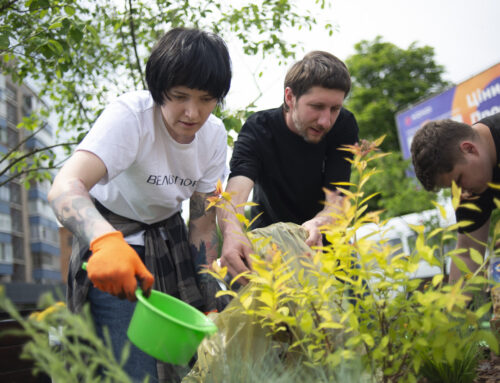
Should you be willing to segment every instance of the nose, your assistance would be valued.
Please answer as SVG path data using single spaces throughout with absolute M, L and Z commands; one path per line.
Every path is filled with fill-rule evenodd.
M 184 114 L 192 121 L 196 120 L 198 118 L 199 114 L 199 108 L 198 104 L 194 101 L 190 101 L 186 104 Z
M 325 109 L 320 112 L 320 115 L 318 119 L 318 125 L 326 129 L 330 127 L 332 123 L 331 124 L 332 119 L 332 115 L 329 110 Z

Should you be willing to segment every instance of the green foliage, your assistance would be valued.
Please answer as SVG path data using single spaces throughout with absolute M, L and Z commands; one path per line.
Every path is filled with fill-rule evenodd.
M 345 106 L 354 113 L 359 125 L 360 137 L 371 140 L 386 134 L 382 150 L 399 153 L 398 135 L 395 120 L 396 113 L 425 97 L 442 90 L 449 85 L 443 78 L 444 68 L 435 62 L 433 48 L 426 46 L 420 47 L 414 42 L 405 50 L 391 43 L 385 42 L 379 36 L 371 41 L 363 40 L 355 45 L 355 53 L 346 60 L 352 79 L 352 90 Z M 370 202 L 369 210 L 386 209 L 385 218 L 428 209 L 435 196 L 426 192 L 413 180 L 407 179 L 408 161 L 403 161 L 400 154 L 394 154 L 391 159 L 383 159 L 375 165 L 384 172 L 374 176 L 367 187 L 366 191 L 381 191 L 380 195 Z
M 49 110 L 56 118 L 58 131 L 66 145 L 66 154 L 70 154 L 71 144 L 81 140 L 109 100 L 126 91 L 146 88 L 144 77 L 145 63 L 152 47 L 159 37 L 170 28 L 179 26 L 196 27 L 218 33 L 224 38 L 238 46 L 243 54 L 278 57 L 283 60 L 294 57 L 296 43 L 286 39 L 288 30 L 310 28 L 317 23 L 311 12 L 297 11 L 296 0 L 269 0 L 254 2 L 209 2 L 202 0 L 181 0 L 131 1 L 117 2 L 113 0 L 11 0 L 0 1 L 0 70 L 18 83 L 28 80 L 35 85 L 39 95 L 49 102 Z M 56 162 L 50 147 L 35 153 L 21 147 L 1 163 L 2 168 L 9 169 L 12 161 L 16 164 L 13 175 L 24 176 L 27 169 L 36 170 L 57 167 L 62 159 Z M 238 131 L 250 105 L 241 111 L 223 112 L 221 116 L 228 130 Z M 41 162 L 31 157 L 42 152 L 52 160 L 45 159 Z M 16 162 L 16 158 L 24 155 L 34 162 Z M 325 1 L 315 0 L 313 7 L 325 8 Z M 333 31 L 333 25 L 326 24 L 325 33 Z
M 472 383 L 476 375 L 476 370 L 480 355 L 480 349 L 477 343 L 467 343 L 462 345 L 464 348 L 457 351 L 458 358 L 451 364 L 445 359 L 438 362 L 430 358 L 425 354 L 422 355 L 423 363 L 421 373 L 426 378 L 429 383 Z
M 465 276 L 452 286 L 444 283 L 444 273 L 434 276 L 430 282 L 411 278 L 422 260 L 443 270 L 445 257 L 450 256 L 456 260 L 457 250 L 445 254 L 439 249 L 455 232 L 460 224 L 435 229 L 428 233 L 423 225 L 413 227 L 417 234 L 414 254 L 396 254 L 397 249 L 384 241 L 376 242 L 369 235 L 357 236 L 358 228 L 367 223 L 384 224 L 380 220 L 380 212 L 367 212 L 367 202 L 373 197 L 364 192 L 364 187 L 377 171 L 370 164 L 384 157 L 384 153 L 376 153 L 381 140 L 373 143 L 366 142 L 345 148 L 354 154 L 353 168 L 358 174 L 358 183 L 351 185 L 351 190 L 343 190 L 346 196 L 341 206 L 332 216 L 335 222 L 322 228 L 329 244 L 317 250 L 314 255 L 304 254 L 294 258 L 285 256 L 287 249 L 278 248 L 270 237 L 266 243 L 270 246 L 267 257 L 254 256 L 252 266 L 255 273 L 247 275 L 251 283 L 241 293 L 227 292 L 240 302 L 246 313 L 260 327 L 268 330 L 273 337 L 288 339 L 289 346 L 284 357 L 302 361 L 305 367 L 329 372 L 328 377 L 334 382 L 335 373 L 344 363 L 355 362 L 360 356 L 362 370 L 373 377 L 373 381 L 390 382 L 416 382 L 425 361 L 423 355 L 429 359 L 457 366 L 465 359 L 458 353 L 469 345 L 485 341 L 493 351 L 498 352 L 498 342 L 491 331 L 482 329 L 481 322 L 491 307 L 491 301 L 478 307 L 468 306 L 469 294 L 477 292 L 490 282 L 482 276 L 487 261 L 479 256 L 472 257 L 479 267 L 473 274 L 463 262 L 459 265 Z M 212 274 L 223 280 L 228 270 L 216 268 Z M 211 203 L 224 205 L 230 196 L 226 195 Z M 301 262 L 301 270 L 291 268 L 291 262 Z M 454 190 L 454 202 L 458 201 L 459 190 Z M 377 235 L 384 236 L 380 230 Z
M 298 360 L 293 363 L 287 363 L 280 354 L 281 350 L 275 347 L 268 347 L 263 354 L 258 357 L 252 358 L 245 357 L 237 353 L 226 353 L 224 349 L 219 352 L 224 355 L 224 363 L 210 363 L 210 372 L 203 376 L 194 376 L 190 374 L 181 381 L 184 383 L 230 383 L 234 382 L 243 383 L 294 383 L 313 382 L 318 383 L 322 382 L 327 383 L 333 382 L 354 383 L 372 383 L 371 377 L 363 374 L 361 366 L 361 361 L 359 357 L 355 362 L 344 363 L 334 374 L 320 368 L 306 366 Z
M 373 41 L 363 40 L 355 45 L 356 52 L 345 61 L 352 78 L 352 91 L 346 105 L 356 116 L 360 130 L 360 137 L 371 140 L 383 135 L 387 136 L 382 147 L 386 151 L 399 151 L 398 137 L 395 122 L 395 114 L 418 100 L 433 93 L 440 91 L 449 84 L 441 78 L 445 69 L 435 62 L 433 48 L 428 46 L 419 47 L 414 41 L 407 49 L 402 49 L 391 43 L 383 41 L 381 36 L 377 36 Z
M 35 372 L 43 372 L 52 378 L 52 382 L 72 382 L 76 381 L 84 383 L 98 382 L 119 383 L 130 383 L 131 381 L 122 368 L 128 356 L 130 345 L 125 346 L 119 362 L 114 358 L 108 334 L 105 334 L 106 344 L 97 336 L 93 327 L 89 309 L 87 306 L 81 315 L 71 313 L 62 302 L 55 302 L 52 296 L 48 295 L 43 298 L 40 307 L 43 311 L 33 314 L 28 318 L 22 317 L 10 300 L 6 297 L 4 288 L 0 285 L 0 309 L 4 310 L 21 325 L 23 329 L 9 332 L 14 335 L 28 336 L 32 339 L 25 345 L 22 354 L 22 358 L 31 359 L 35 361 Z M 103 376 L 98 372 L 102 368 Z
M 432 193 L 424 190 L 415 178 L 406 176 L 410 166 L 410 160 L 403 160 L 400 152 L 396 152 L 374 161 L 374 166 L 378 169 L 384 169 L 372 175 L 365 185 L 364 190 L 367 195 L 374 193 L 379 193 L 368 202 L 368 211 L 374 211 L 384 209 L 380 217 L 384 219 L 433 208 L 432 201 L 437 198 L 436 193 Z M 358 177 L 357 173 L 353 173 L 351 182 L 357 183 Z
M 239 292 L 227 291 L 218 294 L 231 294 L 242 309 L 241 313 L 267 332 L 274 342 L 264 355 L 241 359 L 235 353 L 226 358 L 221 350 L 217 353 L 227 359 L 213 373 L 214 381 L 243 381 L 249 382 L 270 381 L 369 382 L 415 382 L 423 374 L 437 374 L 451 381 L 460 375 L 464 382 L 474 368 L 477 343 L 486 344 L 495 353 L 499 352 L 498 341 L 492 332 L 481 325 L 491 308 L 491 302 L 471 305 L 469 296 L 478 292 L 492 282 L 483 277 L 487 261 L 478 253 L 471 252 L 471 259 L 480 267 L 473 273 L 456 256 L 460 251 L 442 252 L 442 246 L 463 223 L 429 229 L 422 225 L 412 227 L 417 234 L 414 254 L 395 254 L 397 249 L 383 241 L 377 242 L 368 235 L 358 236 L 359 227 L 367 223 L 383 224 L 379 212 L 367 212 L 366 204 L 373 197 L 364 193 L 364 186 L 376 171 L 370 165 L 387 155 L 377 152 L 380 141 L 346 147 L 354 156 L 352 163 L 360 181 L 344 192 L 346 197 L 333 215 L 335 222 L 322 228 L 329 245 L 291 256 L 270 238 L 251 241 L 255 246 L 266 250 L 263 257 L 253 256 L 253 273 L 247 275 L 251 283 Z M 35 360 L 38 369 L 47 373 L 56 381 L 94 381 L 98 366 L 106 366 L 105 381 L 127 382 L 128 378 L 121 369 L 129 349 L 124 350 L 119 363 L 114 360 L 110 349 L 96 337 L 88 310 L 81 315 L 73 315 L 60 303 L 50 300 L 41 306 L 47 309 L 27 319 L 22 318 L 1 289 L 0 294 L 0 307 L 17 320 L 32 339 L 25 348 L 24 355 Z M 465 276 L 451 286 L 444 283 L 444 273 L 436 275 L 429 281 L 410 278 L 422 260 L 443 270 L 445 256 L 451 256 Z M 234 212 L 230 194 L 223 191 L 220 182 L 217 186 L 217 195 L 209 198 L 209 206 L 229 207 Z M 214 263 L 214 269 L 206 272 L 224 280 L 227 274 L 227 268 L 218 268 Z M 452 205 L 456 208 L 459 203 L 460 189 L 453 185 Z M 50 345 L 48 333 L 54 335 L 61 343 L 57 349 Z M 251 224 L 244 215 L 237 215 L 238 220 L 247 228 Z M 491 252 L 500 232 L 496 231 L 490 249 Z

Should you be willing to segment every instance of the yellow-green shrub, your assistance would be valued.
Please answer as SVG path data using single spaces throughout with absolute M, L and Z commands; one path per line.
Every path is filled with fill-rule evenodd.
M 333 372 L 344 363 L 357 360 L 361 354 L 363 368 L 377 381 L 390 382 L 416 382 L 423 362 L 422 355 L 435 360 L 445 360 L 451 364 L 462 357 L 456 353 L 469 343 L 487 342 L 491 349 L 498 352 L 498 344 L 492 333 L 480 327 L 481 319 L 491 308 L 490 302 L 474 310 L 468 308 L 469 296 L 490 282 L 482 276 L 486 262 L 477 252 L 471 256 L 481 267 L 474 274 L 456 257 L 457 249 L 448 254 L 439 254 L 439 245 L 455 234 L 458 224 L 445 228 L 438 228 L 426 235 L 423 225 L 413 227 L 417 232 L 416 251 L 410 255 L 401 254 L 393 256 L 397 249 L 383 242 L 379 243 L 367 236 L 359 237 L 355 234 L 361 226 L 370 222 L 382 225 L 379 212 L 366 213 L 367 201 L 374 196 L 364 196 L 363 185 L 377 170 L 369 167 L 369 162 L 386 155 L 376 150 L 382 139 L 371 143 L 366 142 L 343 149 L 353 154 L 352 167 L 359 175 L 357 184 L 338 184 L 345 196 L 342 204 L 333 215 L 334 223 L 321 228 L 329 244 L 315 250 L 312 256 L 304 254 L 300 261 L 304 269 L 294 273 L 288 266 L 290 259 L 281 255 L 287 250 L 271 246 L 269 257 L 253 257 L 253 274 L 246 275 L 251 285 L 238 295 L 233 291 L 219 293 L 233 295 L 260 326 L 267 328 L 274 337 L 284 333 L 291 339 L 288 354 L 298 355 L 307 366 Z M 421 259 L 444 270 L 444 256 L 451 256 L 466 276 L 450 286 L 444 280 L 444 273 L 434 276 L 430 282 L 424 285 L 422 280 L 411 278 Z M 225 192 L 210 203 L 226 210 L 231 204 L 231 196 Z M 212 273 L 223 280 L 228 270 L 215 267 Z M 453 202 L 456 207 L 460 190 L 453 188 Z M 245 226 L 250 225 L 246 217 L 238 217 Z M 441 212 L 446 215 L 444 208 L 438 205 Z M 252 304 L 257 299 L 258 305 Z

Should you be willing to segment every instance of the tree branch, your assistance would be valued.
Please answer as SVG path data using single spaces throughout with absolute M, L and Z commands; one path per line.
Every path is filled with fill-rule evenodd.
M 6 180 L 4 181 L 0 181 L 0 187 L 1 187 L 15 179 L 22 176 L 22 175 L 31 173 L 32 172 L 37 172 L 43 170 L 51 170 L 59 168 L 60 165 L 68 159 L 68 157 L 67 157 L 51 167 L 41 167 L 29 169 L 26 169 L 11 176 Z
M 43 170 L 52 170 L 56 168 L 56 166 L 52 167 L 43 167 L 30 169 L 26 169 L 22 171 L 11 176 L 4 181 L 0 181 L 0 187 L 1 187 L 7 184 L 15 179 L 20 177 L 25 174 L 28 174 L 32 172 L 37 172 Z
M 72 142 L 68 143 L 64 143 L 56 144 L 42 148 L 36 149 L 29 152 L 17 158 L 8 164 L 4 169 L 0 171 L 0 176 L 4 175 L 4 174 L 16 164 L 23 160 L 24 159 L 29 157 L 39 152 L 45 151 L 57 147 L 68 145 L 75 145 L 78 143 L 76 142 Z M 18 174 L 22 174 L 24 172 L 22 172 Z M 12 150 L 10 153 L 12 154 Z
M 11 0 L 11 1 L 4 4 L 0 9 L 0 14 L 4 13 L 7 9 L 11 8 L 11 6 L 15 4 L 18 0 Z
M 141 64 L 137 50 L 137 45 L 135 33 L 135 26 L 133 20 L 133 15 L 132 0 L 129 0 L 130 14 L 129 19 L 130 31 L 132 39 L 133 48 L 135 56 L 137 67 L 140 74 L 140 80 L 142 84 L 143 88 L 145 88 L 144 77 L 142 70 Z
M 42 125 L 31 134 L 18 143 L 15 147 L 11 148 L 1 159 L 0 157 L 0 163 L 6 160 L 12 153 L 16 151 L 25 143 L 31 138 L 37 134 L 38 132 L 42 130 L 44 126 Z
M 128 66 L 127 70 L 128 68 L 130 71 L 130 75 L 134 82 L 135 85 L 135 74 L 133 70 L 133 65 L 130 59 L 130 55 L 129 54 L 125 54 L 126 59 Z M 123 32 L 122 25 L 120 25 L 119 31 L 122 42 L 124 47 L 127 46 L 125 36 Z

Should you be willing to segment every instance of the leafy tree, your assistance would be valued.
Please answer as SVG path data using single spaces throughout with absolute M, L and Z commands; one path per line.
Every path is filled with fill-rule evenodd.
M 431 200 L 435 199 L 435 196 L 425 191 L 415 179 L 407 176 L 410 163 L 403 160 L 399 150 L 398 137 L 394 114 L 424 97 L 443 90 L 450 84 L 443 79 L 444 67 L 435 62 L 433 48 L 428 46 L 419 47 L 414 41 L 406 50 L 383 40 L 379 35 L 372 41 L 363 40 L 355 45 L 355 53 L 346 60 L 353 82 L 352 91 L 346 105 L 355 115 L 359 125 L 360 138 L 372 140 L 383 135 L 387 136 L 382 145 L 382 150 L 396 152 L 390 156 L 377 161 L 376 167 L 383 170 L 370 179 L 366 189 L 367 193 L 380 192 L 380 194 L 369 202 L 369 210 L 385 209 L 384 218 L 432 208 Z
M 168 29 L 178 26 L 196 27 L 216 32 L 228 41 L 237 44 L 246 55 L 260 55 L 264 58 L 271 55 L 285 60 L 294 56 L 296 44 L 285 39 L 290 29 L 312 28 L 317 22 L 311 14 L 297 11 L 296 0 L 267 0 L 242 2 L 194 0 L 158 0 L 154 1 L 138 0 L 0 0 L 0 70 L 18 83 L 30 80 L 38 90 L 39 95 L 48 101 L 50 110 L 55 114 L 59 132 L 71 132 L 71 142 L 78 142 L 88 130 L 109 99 L 127 90 L 145 87 L 143 70 L 149 51 L 156 40 Z M 13 170 L 11 164 L 15 162 L 15 168 L 24 171 L 36 160 L 21 147 L 1 160 L 0 167 Z M 226 111 L 220 114 L 226 120 L 228 129 L 239 129 L 244 111 L 230 113 Z M 54 156 L 50 149 L 37 152 L 41 161 L 37 162 L 39 168 L 55 166 Z M 39 125 L 35 123 L 22 126 L 28 131 L 35 131 Z M 325 0 L 315 0 L 314 7 L 325 8 Z M 326 24 L 326 33 L 332 30 L 332 25 Z
M 368 196 L 374 193 L 380 193 L 369 201 L 368 200 L 369 211 L 379 210 L 383 210 L 382 217 L 389 218 L 433 208 L 432 201 L 437 199 L 436 193 L 430 193 L 424 190 L 415 178 L 407 176 L 407 171 L 410 166 L 410 160 L 403 160 L 400 152 L 395 152 L 386 157 L 376 160 L 377 166 L 379 172 L 373 175 L 366 185 L 365 190 Z M 357 178 L 354 174 L 353 179 Z
M 442 90 L 450 84 L 443 79 L 444 67 L 436 63 L 434 57 L 434 49 L 428 46 L 420 47 L 414 42 L 406 49 L 402 49 L 391 43 L 382 41 L 382 37 L 378 36 L 372 41 L 363 40 L 355 45 L 355 53 L 345 60 L 351 74 L 353 85 L 347 106 L 356 116 L 360 129 L 360 136 L 370 140 L 387 135 L 381 150 L 388 151 L 395 151 L 399 150 L 398 136 L 395 121 L 395 113 L 425 97 Z

